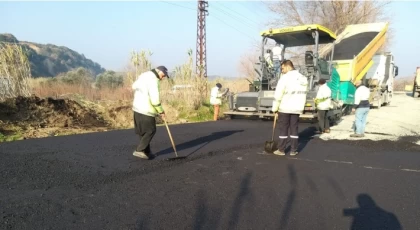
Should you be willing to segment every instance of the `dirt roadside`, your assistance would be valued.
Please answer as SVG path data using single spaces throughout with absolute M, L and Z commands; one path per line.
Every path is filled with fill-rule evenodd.
M 126 129 L 133 128 L 133 120 L 132 101 L 104 101 L 92 102 L 79 98 L 77 95 L 64 98 L 41 98 L 37 96 L 12 98 L 0 103 L 0 142 L 43 137 L 67 135 L 97 132 L 119 129 Z M 205 107 L 203 110 L 192 113 L 181 115 L 176 108 L 167 103 L 163 103 L 165 110 L 168 124 L 178 124 L 199 122 L 207 118 L 202 116 L 212 117 L 212 112 L 209 107 Z M 164 125 L 163 120 L 157 117 L 157 125 Z
M 399 93 L 395 93 L 391 103 L 378 109 L 377 108 L 373 108 L 369 111 L 365 133 L 365 137 L 356 139 L 375 140 L 373 141 L 384 140 L 389 140 L 396 141 L 406 137 L 420 136 L 420 120 L 418 115 L 420 112 L 420 99 L 414 98 L 403 92 Z M 338 125 L 331 127 L 331 133 L 320 135 L 320 138 L 326 140 L 342 140 L 347 139 L 352 140 L 357 138 L 348 137 L 353 133 L 352 126 L 356 116 L 352 114 L 344 117 Z M 420 145 L 420 142 L 414 140 L 412 141 Z
M 19 97 L 7 100 L 0 104 L 0 133 L 3 140 L 0 141 L 24 139 L 73 134 L 103 131 L 119 128 L 129 128 L 132 126 L 130 118 L 132 113 L 130 104 L 118 102 L 114 105 L 105 106 L 87 102 L 82 103 L 69 99 L 40 98 L 36 96 L 31 97 Z

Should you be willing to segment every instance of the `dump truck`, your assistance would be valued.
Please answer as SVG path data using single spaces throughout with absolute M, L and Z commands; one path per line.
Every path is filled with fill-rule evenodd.
M 383 45 L 386 39 L 386 33 L 388 29 L 388 22 L 380 22 L 378 23 L 352 24 L 347 26 L 338 36 L 334 44 L 324 47 L 321 51 L 321 56 L 325 56 L 327 57 L 333 54 L 333 65 L 339 74 L 340 79 L 339 88 L 337 89 L 332 89 L 333 97 L 343 103 L 342 114 L 344 116 L 350 114 L 354 101 L 354 96 L 356 88 L 354 84 L 356 81 L 360 80 L 364 81 L 367 73 L 374 63 L 373 58 Z M 334 93 L 338 91 L 338 95 Z M 330 88 L 333 86 L 329 84 Z
M 413 97 L 420 97 L 420 67 L 417 67 L 416 69 L 416 73 L 414 78 L 413 93 Z
M 356 88 L 354 84 L 357 80 L 362 80 L 373 63 L 372 58 L 384 43 L 387 30 L 389 23 L 370 23 L 362 24 L 348 25 L 338 37 L 328 28 L 315 24 L 277 29 L 271 29 L 261 32 L 262 38 L 262 54 L 260 58 L 260 67 L 261 71 L 257 71 L 261 79 L 255 92 L 242 92 L 228 98 L 230 110 L 223 114 L 234 116 L 258 116 L 262 118 L 275 116 L 271 111 L 275 88 L 278 79 L 274 78 L 267 66 L 263 57 L 264 48 L 268 38 L 284 46 L 282 57 L 284 58 L 285 49 L 293 47 L 312 46 L 312 50 L 305 51 L 305 65 L 298 69 L 302 74 L 308 77 L 308 90 L 304 113 L 300 115 L 300 121 L 317 122 L 317 112 L 313 99 L 316 95 L 318 87 L 316 82 L 320 79 L 325 79 L 332 92 L 332 106 L 327 116 L 331 122 L 340 120 L 342 116 L 350 114 L 354 101 L 354 95 Z
M 364 79 L 364 83 L 370 90 L 370 97 L 369 99 L 371 106 L 379 109 L 383 105 L 390 105 L 393 95 L 393 87 L 394 79 L 398 74 L 398 66 L 395 65 L 394 60 L 394 55 L 390 52 L 385 52 L 383 53 L 377 53 L 373 58 L 373 63 L 372 67 L 368 71 Z

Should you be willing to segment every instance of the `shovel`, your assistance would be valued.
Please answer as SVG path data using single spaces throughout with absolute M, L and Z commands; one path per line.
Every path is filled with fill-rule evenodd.
M 272 133 L 272 137 L 271 141 L 266 141 L 265 144 L 264 148 L 267 153 L 272 153 L 276 150 L 278 143 L 277 141 L 274 141 L 274 134 L 277 118 L 278 114 L 276 113 L 274 117 L 273 129 Z
M 176 157 L 170 158 L 165 159 L 169 161 L 183 159 L 187 157 L 185 156 L 183 156 L 179 157 L 177 153 L 176 149 L 171 133 L 167 124 L 166 119 L 163 119 L 171 141 Z

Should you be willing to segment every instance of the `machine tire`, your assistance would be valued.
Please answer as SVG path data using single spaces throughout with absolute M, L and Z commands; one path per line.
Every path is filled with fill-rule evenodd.
M 389 103 L 389 94 L 387 89 L 385 92 L 385 100 L 383 106 L 387 106 Z

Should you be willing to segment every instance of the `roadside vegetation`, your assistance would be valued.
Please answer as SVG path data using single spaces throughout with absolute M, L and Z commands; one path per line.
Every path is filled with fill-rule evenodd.
M 131 106 L 133 95 L 131 85 L 141 73 L 163 63 L 152 63 L 153 52 L 146 50 L 131 53 L 131 60 L 124 71 L 118 72 L 103 69 L 100 65 L 65 47 L 18 41 L 12 34 L 0 34 L 0 88 L 6 90 L 0 90 L 0 141 L 47 136 L 52 136 L 133 127 Z M 161 98 L 169 123 L 178 123 L 208 121 L 212 120 L 213 109 L 209 102 L 210 90 L 218 81 L 232 93 L 247 91 L 249 82 L 256 80 L 255 64 L 261 54 L 259 40 L 255 47 L 244 53 L 238 62 L 237 70 L 241 78 L 232 79 L 222 78 L 210 80 L 196 76 L 191 50 L 186 51 L 185 60 L 171 72 L 172 77 L 161 82 Z M 392 18 L 388 10 L 390 1 L 312 1 L 308 2 L 290 1 L 281 2 L 265 2 L 266 8 L 277 16 L 268 23 L 273 27 L 280 27 L 314 23 L 324 25 L 339 34 L 349 24 L 382 21 L 391 21 L 384 50 L 388 51 L 393 39 Z M 413 78 L 405 78 L 398 76 L 395 80 L 395 91 L 403 91 L 413 84 Z M 286 51 L 288 57 L 299 65 L 306 47 Z M 226 99 L 220 111 L 221 116 L 228 106 Z M 177 86 L 188 86 L 183 88 Z
M 0 142 L 28 138 L 62 135 L 116 129 L 133 128 L 131 105 L 133 96 L 131 86 L 137 76 L 157 65 L 151 62 L 152 51 L 131 52 L 131 61 L 125 72 L 106 71 L 95 76 L 92 72 L 82 67 L 60 74 L 55 77 L 31 77 L 27 58 L 19 46 L 11 44 L 6 45 L 14 55 L 8 57 L 14 60 L 8 64 L 10 74 L 6 75 L 13 84 L 21 84 L 20 91 L 14 91 L 9 87 L 7 91 L 12 92 L 1 97 L 0 110 Z M 163 80 L 161 84 L 161 99 L 169 123 L 179 123 L 209 121 L 213 118 L 213 107 L 209 104 L 210 90 L 218 81 L 233 93 L 248 90 L 248 81 L 242 78 L 227 80 L 222 78 L 210 80 L 198 77 L 195 73 L 191 49 L 186 54 L 186 59 L 183 64 L 176 67 L 171 74 L 171 78 Z M 22 68 L 18 66 L 26 66 L 25 73 L 16 72 Z M 227 101 L 225 101 L 220 114 L 227 108 Z M 189 86 L 177 89 L 173 86 Z

